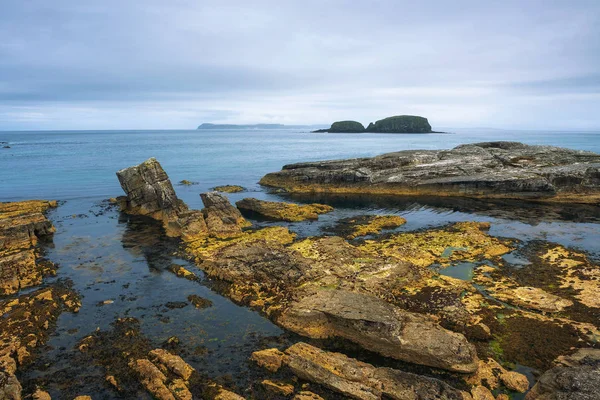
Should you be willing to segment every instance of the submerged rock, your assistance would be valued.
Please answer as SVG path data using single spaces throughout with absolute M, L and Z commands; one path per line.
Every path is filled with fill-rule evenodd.
M 513 142 L 489 142 L 463 145 L 450 150 L 412 150 L 390 153 L 370 158 L 300 163 L 283 166 L 282 171 L 268 174 L 261 179 L 260 183 L 266 186 L 284 189 L 291 192 L 363 193 L 401 195 L 458 196 L 480 198 L 509 198 L 548 201 L 598 204 L 600 200 L 600 155 L 595 153 L 548 146 L 534 146 Z
M 256 214 L 262 217 L 274 220 L 278 220 L 292 222 L 296 222 L 311 219 L 318 219 L 318 215 L 333 211 L 333 208 L 327 205 L 319 204 L 298 205 L 291 203 L 264 201 L 253 198 L 246 198 L 236 202 L 236 206 L 242 211 L 249 214 Z
M 334 230 L 342 230 L 345 234 L 344 236 L 348 239 L 354 239 L 358 237 L 377 234 L 386 229 L 393 229 L 405 224 L 407 220 L 402 217 L 394 215 L 378 215 L 374 216 L 366 216 L 344 219 L 338 222 L 338 227 L 334 228 Z
M 246 188 L 243 187 L 238 185 L 220 185 L 222 186 L 217 186 L 211 189 L 214 191 L 229 193 L 236 193 L 246 191 Z
M 369 350 L 379 353 L 387 357 L 457 372 L 468 373 L 474 372 L 478 367 L 478 361 L 475 349 L 461 334 L 446 330 L 427 316 L 408 312 L 376 298 L 361 294 L 337 290 L 322 290 L 313 295 L 303 299 L 287 308 L 276 321 L 284 327 L 308 337 L 324 339 L 325 338 L 340 337 L 354 342 Z
M 54 273 L 55 268 L 52 263 L 40 259 L 38 250 L 36 246 L 40 239 L 46 239 L 52 236 L 55 231 L 54 227 L 44 214 L 49 209 L 57 206 L 56 201 L 33 200 L 20 202 L 0 203 L 0 295 L 6 295 L 18 292 L 21 289 L 41 284 L 43 276 Z
M 557 366 L 545 372 L 527 395 L 525 400 L 590 400 L 597 399 L 600 392 L 600 349 L 580 349 L 574 355 L 559 358 Z
M 462 400 L 466 398 L 464 393 L 439 380 L 388 368 L 377 368 L 370 364 L 362 362 L 339 353 L 328 352 L 305 343 L 300 342 L 292 346 L 285 351 L 286 355 L 284 362 L 298 377 L 321 385 L 354 399 L 377 400 L 384 398 L 400 400 L 426 400 L 430 399 L 451 400 Z

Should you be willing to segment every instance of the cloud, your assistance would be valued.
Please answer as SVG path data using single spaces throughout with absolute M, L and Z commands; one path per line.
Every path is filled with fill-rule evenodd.
M 192 128 L 203 122 L 248 123 L 252 122 L 327 123 L 337 119 L 356 119 L 366 123 L 393 114 L 416 113 L 428 116 L 434 125 L 552 128 L 600 128 L 598 95 L 600 91 L 600 3 L 593 1 L 562 2 L 541 0 L 492 2 L 431 0 L 422 2 L 379 0 L 370 2 L 342 1 L 243 1 L 143 0 L 84 2 L 72 0 L 4 0 L 0 17 L 0 129 L 57 129 Z M 555 118 L 559 108 L 562 118 Z

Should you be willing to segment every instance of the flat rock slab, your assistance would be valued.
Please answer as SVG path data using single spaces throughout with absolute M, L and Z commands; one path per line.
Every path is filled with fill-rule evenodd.
M 304 298 L 284 311 L 277 321 L 280 325 L 299 334 L 313 338 L 341 337 L 387 357 L 423 365 L 464 373 L 472 373 L 478 369 L 478 360 L 475 349 L 462 334 L 446 330 L 427 316 L 405 311 L 375 297 L 341 290 L 320 290 L 316 294 Z
M 459 146 L 451 150 L 413 150 L 390 153 L 371 158 L 313 162 L 285 165 L 281 171 L 268 174 L 261 179 L 260 183 L 266 186 L 281 188 L 291 192 L 315 192 L 450 196 L 457 196 L 481 198 L 501 198 L 534 199 L 538 201 L 549 201 L 599 204 L 600 200 L 600 155 L 595 153 L 548 146 L 533 146 L 515 142 L 487 142 Z
M 267 219 L 293 222 L 297 222 L 307 220 L 314 220 L 318 219 L 318 215 L 333 211 L 333 207 L 322 204 L 315 204 L 301 205 L 290 203 L 265 201 L 252 198 L 246 198 L 236 202 L 236 205 L 241 211 L 251 215 L 258 215 Z
M 313 346 L 301 342 L 292 346 L 285 351 L 284 363 L 298 376 L 309 381 L 317 383 L 343 394 L 351 398 L 365 400 L 391 399 L 402 400 L 424 400 L 429 399 L 452 400 L 461 400 L 465 398 L 462 392 L 439 380 L 427 377 L 389 368 L 377 368 L 370 364 L 348 357 L 343 354 L 325 351 Z

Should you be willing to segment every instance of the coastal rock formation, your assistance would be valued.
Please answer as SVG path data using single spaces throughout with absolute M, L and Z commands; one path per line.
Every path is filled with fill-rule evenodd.
M 382 119 L 370 124 L 366 129 L 366 132 L 389 133 L 432 133 L 431 126 L 426 118 L 418 116 L 402 115 L 400 116 L 395 116 Z
M 365 131 L 365 127 L 360 122 L 352 121 L 337 121 L 339 122 L 334 122 L 331 126 L 327 131 L 331 133 L 361 133 Z
M 260 184 L 267 186 L 294 192 L 368 193 L 373 194 L 447 196 L 457 196 L 479 198 L 508 198 L 555 202 L 589 203 L 596 204 L 600 203 L 600 155 L 595 153 L 548 146 L 535 146 L 514 142 L 487 142 L 459 146 L 451 150 L 412 150 L 390 153 L 371 158 L 301 163 L 285 165 L 281 171 L 268 174 L 261 179 Z
M 348 239 L 354 239 L 363 236 L 378 234 L 383 230 L 396 228 L 406 223 L 406 220 L 402 217 L 394 215 L 363 215 L 365 216 L 360 216 L 342 219 L 338 221 L 336 225 L 328 230 L 343 236 Z
M 386 398 L 401 400 L 424 400 L 428 399 L 453 400 L 462 400 L 467 398 L 464 393 L 439 380 L 397 370 L 389 368 L 377 368 L 370 364 L 362 362 L 339 353 L 328 352 L 305 343 L 300 342 L 288 348 L 285 352 L 284 363 L 300 378 L 320 384 L 330 389 L 354 399 L 375 400 Z
M 367 349 L 391 358 L 463 373 L 472 373 L 478 368 L 477 357 L 474 347 L 468 343 L 464 336 L 444 329 L 431 319 L 423 315 L 407 312 L 384 301 L 371 296 L 338 290 L 321 290 L 314 295 L 302 299 L 283 312 L 277 321 L 284 327 L 305 336 L 321 339 L 335 337 L 345 338 L 358 344 Z
M 51 237 L 55 230 L 51 222 L 43 214 L 49 209 L 57 206 L 56 201 L 33 200 L 10 203 L 0 203 L 0 294 L 5 295 L 15 293 L 24 288 L 40 284 L 44 275 L 52 274 L 54 270 L 53 264 L 40 258 L 36 245 L 40 239 Z
M 600 349 L 580 349 L 573 355 L 559 358 L 557 366 L 544 373 L 532 389 L 526 396 L 526 400 L 588 400 L 597 399 L 600 392 Z
M 242 233 L 242 228 L 250 225 L 242 216 L 239 210 L 232 206 L 228 199 L 224 196 L 215 191 L 211 192 L 200 194 L 205 207 L 202 211 L 208 228 L 209 233 L 213 236 L 223 238 L 238 236 Z
M 296 222 L 310 219 L 317 220 L 319 215 L 333 211 L 333 208 L 327 205 L 319 204 L 298 205 L 291 203 L 264 201 L 253 198 L 246 198 L 237 202 L 236 205 L 241 211 L 251 215 L 255 214 L 268 219 L 292 222 Z

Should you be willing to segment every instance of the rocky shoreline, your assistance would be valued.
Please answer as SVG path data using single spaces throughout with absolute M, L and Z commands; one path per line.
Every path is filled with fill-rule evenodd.
M 596 204 L 600 203 L 600 155 L 595 153 L 548 146 L 535 146 L 514 142 L 490 142 L 462 145 L 450 150 L 412 150 L 390 153 L 371 158 L 301 163 L 285 165 L 280 172 L 269 173 L 259 181 L 264 186 L 295 193 L 331 193 L 389 195 L 418 195 L 502 199 L 517 199 L 534 201 Z
M 199 268 L 195 271 L 176 264 L 168 268 L 177 278 L 197 282 L 201 273 L 213 281 L 212 289 L 237 303 L 254 309 L 296 337 L 276 348 L 266 346 L 252 355 L 251 359 L 261 370 L 251 392 L 239 392 L 196 371 L 177 350 L 175 337 L 157 349 L 144 335 L 137 319 L 120 315 L 109 330 L 97 330 L 77 344 L 83 361 L 99 365 L 115 395 L 128 398 L 141 389 L 158 399 L 338 399 L 506 399 L 523 392 L 528 400 L 593 398 L 600 390 L 600 302 L 600 269 L 595 260 L 586 253 L 545 241 L 522 243 L 519 239 L 491 236 L 489 222 L 467 221 L 414 231 L 394 231 L 408 222 L 398 215 L 377 215 L 341 219 L 330 235 L 300 237 L 286 226 L 334 211 L 330 205 L 285 203 L 246 198 L 233 205 L 225 195 L 214 191 L 200 194 L 204 209 L 193 210 L 180 200 L 159 161 L 151 160 L 116 172 L 125 196 L 110 200 L 124 213 L 158 220 L 167 235 L 180 242 L 181 253 Z M 447 175 L 443 187 L 464 187 L 465 177 L 471 172 L 494 175 L 479 196 L 503 195 L 538 200 L 596 203 L 600 193 L 597 177 L 600 155 L 555 148 L 499 143 L 462 146 L 447 152 L 400 152 L 369 159 L 297 164 L 265 177 L 261 183 L 295 192 L 316 191 L 375 193 L 387 185 L 389 193 L 401 194 L 415 182 Z M 0 333 L 0 398 L 51 398 L 41 389 L 22 389 L 18 369 L 25 368 L 52 331 L 54 322 L 63 311 L 77 312 L 81 305 L 77 294 L 61 281 L 23 294 L 21 289 L 38 285 L 57 267 L 43 259 L 38 240 L 50 237 L 55 229 L 44 214 L 55 202 L 35 201 L 0 204 L 0 233 L 3 293 L 7 298 L 0 301 L 4 316 Z M 456 279 L 443 273 L 458 263 L 472 263 L 472 279 Z M 212 301 L 193 295 L 187 300 L 197 308 L 211 308 Z M 507 255 L 517 254 L 529 263 L 526 269 L 512 264 Z M 279 221 L 279 225 L 257 227 L 260 219 Z M 537 374 L 537 380 L 518 367 L 525 364 Z M 547 184 L 553 185 L 551 193 L 536 198 Z M 511 186 L 500 185 L 510 176 L 520 182 Z

